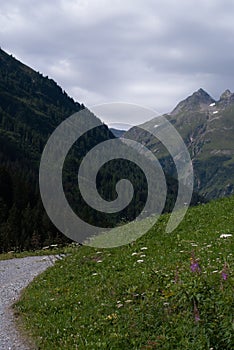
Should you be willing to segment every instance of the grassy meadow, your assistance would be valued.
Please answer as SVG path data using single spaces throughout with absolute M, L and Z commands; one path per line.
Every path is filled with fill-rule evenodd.
M 164 232 L 169 215 L 163 215 L 152 229 L 137 241 L 125 246 L 111 249 L 100 249 L 83 246 L 73 249 L 72 253 L 39 276 L 23 293 L 20 301 L 15 305 L 15 309 L 29 334 L 35 339 L 38 349 L 49 350 L 62 349 L 66 350 L 125 349 L 204 350 L 230 350 L 234 348 L 234 275 L 233 271 L 234 237 L 234 196 L 189 209 L 184 220 L 171 235 Z

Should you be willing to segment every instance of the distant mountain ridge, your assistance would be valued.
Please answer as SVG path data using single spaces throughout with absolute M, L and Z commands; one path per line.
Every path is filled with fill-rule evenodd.
M 184 100 L 179 103 L 172 112 L 164 115 L 170 121 L 180 134 L 189 150 L 194 167 L 195 173 L 194 185 L 197 192 L 209 199 L 225 196 L 234 193 L 234 93 L 227 89 L 221 96 L 219 100 L 215 101 L 207 92 L 200 88 L 200 89 Z M 145 134 L 141 129 L 134 127 L 127 132 L 124 136 L 136 139 L 143 143 L 156 154 L 164 168 L 165 171 L 173 176 L 176 176 L 176 172 L 173 166 L 169 155 L 159 142 L 149 134 Z M 153 129 L 157 123 L 157 117 L 141 125 L 147 125 L 147 128 Z
M 110 128 L 111 132 L 116 136 L 114 137 L 118 137 L 118 138 L 123 136 L 126 131 L 124 130 L 112 128 Z

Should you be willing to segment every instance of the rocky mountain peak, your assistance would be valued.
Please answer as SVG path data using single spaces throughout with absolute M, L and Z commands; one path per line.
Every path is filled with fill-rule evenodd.
M 186 99 L 187 101 L 191 103 L 191 102 L 206 103 L 204 104 L 208 103 L 206 104 L 213 102 L 214 100 L 206 91 L 201 88 L 195 92 L 190 96 Z
M 233 93 L 228 89 L 224 91 L 220 97 L 220 101 L 219 99 L 218 103 L 221 108 L 226 108 L 228 106 L 233 104 L 234 102 L 234 93 Z
M 198 96 L 204 98 L 210 98 L 210 96 L 206 91 L 201 88 L 192 94 L 194 95 L 192 96 Z
M 229 99 L 233 95 L 229 89 L 227 89 L 221 94 L 220 99 L 220 100 L 227 99 Z
M 183 111 L 199 110 L 207 107 L 212 103 L 216 101 L 206 92 L 206 91 L 201 88 L 195 92 L 190 96 L 184 100 L 179 103 L 176 107 L 171 113 L 171 115 L 174 115 Z

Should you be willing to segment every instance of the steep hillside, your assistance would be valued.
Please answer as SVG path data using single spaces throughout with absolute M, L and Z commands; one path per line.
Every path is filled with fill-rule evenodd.
M 228 195 L 234 193 L 234 94 L 227 90 L 223 93 L 217 102 L 212 98 L 203 90 L 199 90 L 177 105 L 177 106 L 171 113 L 164 115 L 173 125 L 181 135 L 189 150 L 194 167 L 195 173 L 195 190 L 209 199 Z M 135 127 L 126 133 L 126 137 L 134 138 L 142 142 L 154 152 L 160 160 L 167 172 L 175 177 L 175 170 L 165 148 L 149 133 L 142 132 L 139 128 Z M 155 118 L 144 124 L 149 131 L 153 129 L 157 123 L 157 118 Z
M 72 114 L 81 110 L 85 107 L 76 102 L 71 98 L 52 80 L 26 66 L 0 49 L 0 214 L 0 251 L 6 251 L 12 249 L 20 250 L 40 247 L 55 241 L 67 240 L 64 236 L 60 235 L 47 217 L 41 204 L 38 187 L 38 173 L 39 163 L 42 151 L 49 136 L 60 123 Z M 84 155 L 89 147 L 99 142 L 114 137 L 104 124 L 93 131 L 91 135 L 87 135 L 81 140 L 82 144 L 76 146 L 68 161 L 64 173 L 65 189 L 68 195 L 73 190 L 71 178 L 72 174 L 72 166 L 77 163 L 78 156 Z
M 67 241 L 66 237 L 60 234 L 57 229 L 53 226 L 45 213 L 40 198 L 38 186 L 38 171 L 41 155 L 48 138 L 58 125 L 70 115 L 83 109 L 84 106 L 76 102 L 71 98 L 52 80 L 26 66 L 0 49 L 0 252 L 13 249 L 18 251 L 37 248 L 56 242 Z M 126 209 L 116 214 L 100 214 L 86 204 L 79 191 L 77 184 L 77 173 L 80 163 L 87 152 L 101 142 L 115 137 L 103 123 L 102 125 L 88 132 L 77 141 L 67 155 L 63 171 L 63 185 L 67 199 L 75 212 L 88 223 L 103 227 L 111 227 L 126 221 L 134 219 L 143 210 L 147 196 L 147 184 L 144 174 L 132 163 L 120 159 L 115 162 L 110 162 L 103 166 L 97 177 L 97 188 L 99 192 L 106 200 L 113 201 L 117 195 L 115 185 L 121 178 L 126 178 L 131 181 L 135 190 L 132 201 Z M 168 193 L 164 211 L 170 211 L 173 207 L 177 193 L 177 181 L 167 176 Z M 195 194 L 193 204 L 200 200 Z
M 233 269 L 234 229 L 234 196 L 189 209 L 182 223 L 172 234 L 166 234 L 165 229 L 169 215 L 162 216 L 157 224 L 144 236 L 132 244 L 114 249 L 96 249 L 83 246 L 42 275 L 27 289 L 17 307 L 29 331 L 34 337 L 39 348 L 46 350 L 84 349 L 93 350 L 121 349 L 202 350 L 206 349 L 223 350 L 232 350 L 234 346 L 233 321 L 233 291 L 234 273 Z

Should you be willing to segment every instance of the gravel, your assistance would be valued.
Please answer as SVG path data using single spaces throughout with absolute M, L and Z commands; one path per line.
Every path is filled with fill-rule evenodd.
M 28 257 L 17 259 L 6 260 L 0 261 L 0 350 L 30 350 L 35 349 L 18 331 L 15 323 L 15 319 L 12 307 L 12 305 L 19 297 L 21 292 L 37 275 L 41 273 L 54 263 L 60 256 L 37 256 L 35 257 Z

